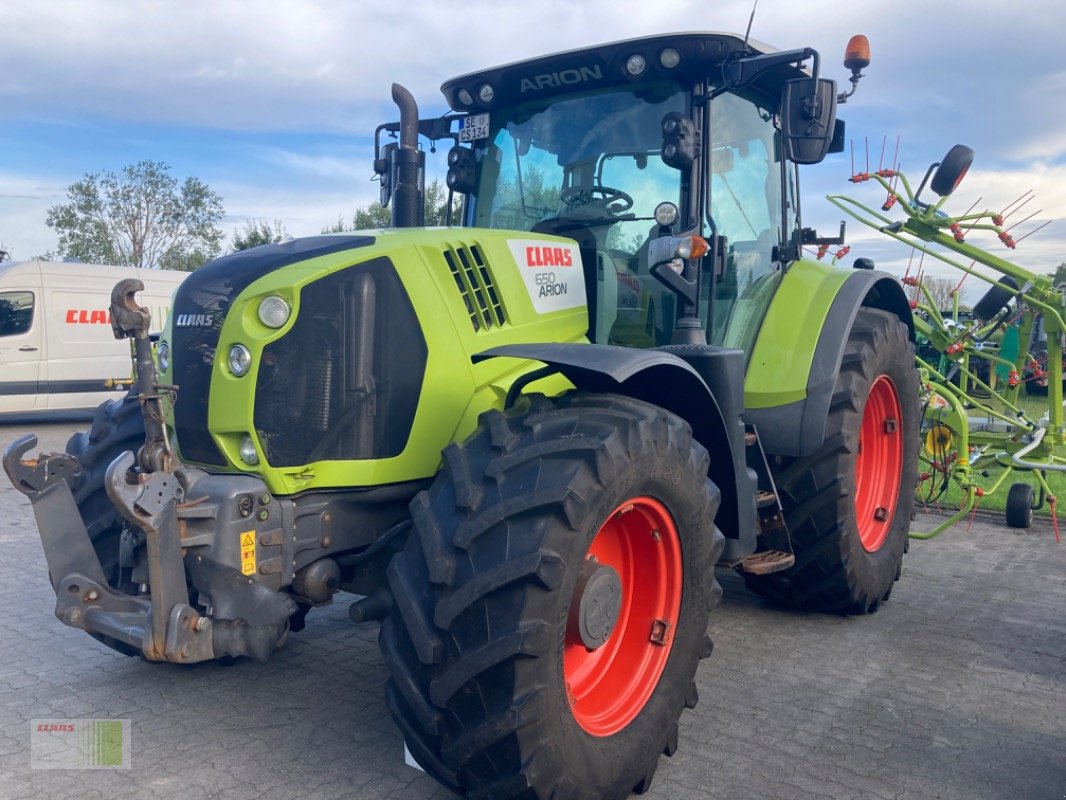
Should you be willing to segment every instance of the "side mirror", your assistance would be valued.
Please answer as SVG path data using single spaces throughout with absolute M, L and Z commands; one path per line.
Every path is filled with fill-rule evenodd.
M 381 148 L 380 158 L 376 159 L 374 168 L 379 177 L 380 185 L 380 203 L 382 207 L 387 207 L 392 197 L 393 188 L 394 166 L 395 162 L 394 155 L 400 146 L 397 142 L 389 142 Z
M 733 151 L 730 147 L 714 147 L 711 152 L 711 165 L 712 175 L 727 174 L 733 171 L 735 162 Z
M 835 82 L 829 79 L 797 78 L 786 82 L 782 93 L 781 110 L 781 124 L 785 157 L 797 164 L 815 164 L 821 162 L 827 154 L 833 141 L 835 130 L 837 96 Z

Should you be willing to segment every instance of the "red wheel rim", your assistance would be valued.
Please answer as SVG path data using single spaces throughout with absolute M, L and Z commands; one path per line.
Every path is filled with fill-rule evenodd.
M 683 573 L 680 541 L 674 521 L 664 505 L 651 497 L 637 497 L 618 506 L 609 516 L 592 541 L 586 556 L 615 569 L 621 581 L 621 606 L 616 624 L 604 644 L 590 651 L 568 627 L 563 656 L 563 672 L 570 709 L 579 725 L 592 736 L 609 736 L 625 728 L 642 710 L 659 682 L 672 648 L 681 605 Z
M 874 381 L 867 398 L 861 425 L 856 466 L 855 506 L 858 531 L 862 546 L 869 552 L 875 552 L 883 545 L 894 517 L 901 483 L 904 448 L 900 400 L 894 384 L 887 376 L 881 375 Z

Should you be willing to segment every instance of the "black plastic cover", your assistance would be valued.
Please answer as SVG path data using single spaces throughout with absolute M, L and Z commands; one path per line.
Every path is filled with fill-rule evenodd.
M 409 298 L 390 261 L 382 257 L 334 273 L 303 288 L 298 319 L 290 331 L 265 348 L 258 371 L 254 421 L 269 464 L 276 467 L 300 466 L 320 460 L 378 459 L 398 456 L 407 444 L 416 411 L 429 352 Z

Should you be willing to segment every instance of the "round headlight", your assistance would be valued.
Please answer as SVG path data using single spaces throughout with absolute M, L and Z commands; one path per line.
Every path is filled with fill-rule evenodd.
M 458 99 L 463 105 L 468 106 L 473 105 L 473 97 L 467 89 L 461 89 L 458 93 Z
M 244 376 L 249 371 L 252 360 L 251 354 L 247 347 L 241 344 L 233 344 L 229 350 L 228 357 L 228 366 L 233 375 L 240 377 Z
M 161 371 L 165 371 L 169 370 L 170 362 L 170 345 L 164 340 L 158 344 L 156 350 L 157 360 Z
M 259 463 L 259 458 L 253 441 L 250 435 L 246 434 L 241 440 L 239 447 L 239 454 L 241 458 L 246 464 L 255 465 Z
M 676 205 L 670 202 L 662 202 L 655 207 L 654 214 L 654 219 L 658 225 L 668 227 L 674 225 L 679 217 L 679 211 Z
M 646 60 L 644 56 L 640 54 L 633 54 L 626 60 L 626 71 L 632 76 L 637 76 L 643 73 L 646 67 Z
M 483 84 L 479 89 L 478 95 L 481 102 L 487 104 L 491 103 L 494 98 L 494 91 L 491 85 L 487 84 Z
M 681 58 L 679 52 L 672 48 L 665 48 L 660 54 L 659 59 L 661 66 L 667 69 L 671 69 L 677 66 L 680 62 Z
M 261 300 L 258 309 L 258 318 L 265 326 L 276 329 L 285 325 L 291 313 L 291 309 L 288 303 L 278 295 L 269 295 Z

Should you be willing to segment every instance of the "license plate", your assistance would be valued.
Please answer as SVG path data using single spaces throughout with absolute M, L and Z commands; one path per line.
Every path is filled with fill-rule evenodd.
M 488 138 L 489 134 L 490 115 L 486 113 L 485 113 L 465 117 L 460 120 L 459 137 L 459 142 L 471 142 Z

